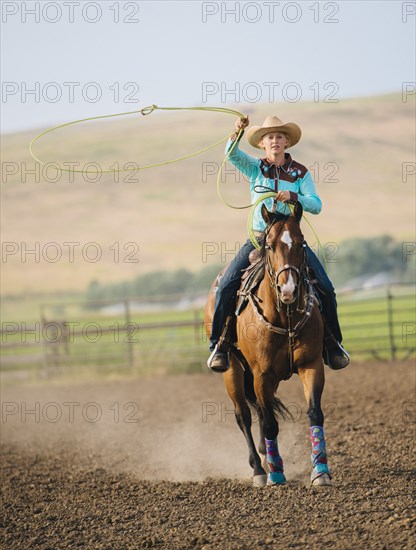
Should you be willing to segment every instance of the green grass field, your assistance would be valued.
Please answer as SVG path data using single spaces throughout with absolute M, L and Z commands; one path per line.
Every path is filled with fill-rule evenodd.
M 397 356 L 402 357 L 416 347 L 415 335 L 415 317 L 416 305 L 415 294 L 412 287 L 397 287 L 391 291 L 391 299 L 387 298 L 385 291 L 383 296 L 376 295 L 366 297 L 361 300 L 350 301 L 347 297 L 339 300 L 339 316 L 344 338 L 345 346 L 352 351 L 354 356 L 380 358 L 392 358 L 392 347 L 396 349 Z
M 80 304 L 60 305 L 61 317 L 52 316 L 55 307 L 45 308 L 45 317 L 51 323 L 43 328 L 39 320 L 33 323 L 10 325 L 8 330 L 19 327 L 24 329 L 22 334 L 2 334 L 2 359 L 3 371 L 30 371 L 35 379 L 39 374 L 60 375 L 81 378 L 98 376 L 110 376 L 114 374 L 148 376 L 168 373 L 192 372 L 204 369 L 208 351 L 208 345 L 203 324 L 203 312 L 202 308 L 172 309 L 163 311 L 131 312 L 128 328 L 126 332 L 126 315 L 122 312 L 110 316 L 83 308 Z M 392 344 L 396 358 L 403 358 L 414 352 L 416 346 L 415 331 L 416 298 L 410 286 L 395 286 L 390 289 L 391 299 L 387 299 L 386 288 L 358 292 L 338 298 L 340 322 L 343 330 L 345 347 L 351 353 L 352 359 L 392 359 Z M 63 343 L 55 344 L 59 330 L 53 321 L 67 320 L 70 328 L 67 348 Z

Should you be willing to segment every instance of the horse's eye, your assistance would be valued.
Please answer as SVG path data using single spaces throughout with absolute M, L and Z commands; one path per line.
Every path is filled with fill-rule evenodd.
M 265 245 L 265 249 L 270 250 L 271 248 L 270 244 L 266 243 Z

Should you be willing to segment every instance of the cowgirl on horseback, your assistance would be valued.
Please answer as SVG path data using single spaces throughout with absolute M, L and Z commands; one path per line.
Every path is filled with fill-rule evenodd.
M 316 214 L 321 211 L 322 203 L 316 192 L 313 180 L 307 168 L 294 160 L 286 150 L 298 143 L 301 137 L 301 128 L 293 123 L 284 123 L 276 116 L 266 117 L 262 126 L 252 127 L 247 133 L 247 139 L 250 145 L 265 151 L 266 157 L 262 159 L 251 157 L 239 149 L 236 143 L 228 158 L 250 181 L 252 204 L 266 191 L 275 191 L 277 195 L 264 201 L 267 209 L 286 214 L 290 213 L 287 204 L 300 203 L 305 211 Z M 241 283 L 242 271 L 250 265 L 249 256 L 255 247 L 248 239 L 237 254 L 220 280 L 216 293 L 210 340 L 210 356 L 207 363 L 209 368 L 215 372 L 226 372 L 229 367 L 227 343 L 219 343 L 226 319 L 235 305 L 237 292 Z M 338 320 L 336 298 L 333 286 L 320 262 L 310 247 L 306 244 L 306 255 L 308 268 L 312 271 L 317 281 L 317 288 L 322 307 L 325 329 L 324 343 L 325 353 L 325 363 L 331 368 L 337 370 L 346 367 L 349 363 L 349 356 L 342 346 L 342 336 Z M 243 131 L 250 124 L 248 119 L 237 119 L 235 132 L 226 145 L 226 153 L 230 150 L 234 142 L 241 139 Z M 266 225 L 258 209 L 254 216 L 254 230 L 258 237 L 264 233 Z

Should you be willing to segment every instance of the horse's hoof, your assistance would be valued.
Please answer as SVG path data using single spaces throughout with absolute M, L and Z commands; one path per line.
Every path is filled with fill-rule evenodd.
M 284 485 L 286 484 L 286 480 L 285 476 L 283 472 L 270 472 L 268 476 L 267 483 L 268 486 Z
M 253 486 L 258 487 L 262 487 L 266 486 L 267 480 L 267 475 L 263 474 L 264 475 L 257 475 L 253 476 Z
M 330 486 L 331 484 L 331 480 L 328 474 L 326 473 L 325 473 L 313 480 L 312 485 L 315 486 Z

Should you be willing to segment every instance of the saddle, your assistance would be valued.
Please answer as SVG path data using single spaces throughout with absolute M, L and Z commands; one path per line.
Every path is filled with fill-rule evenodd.
M 250 265 L 243 270 L 240 287 L 237 293 L 234 312 L 230 311 L 226 319 L 222 334 L 219 340 L 219 348 L 224 350 L 233 349 L 233 352 L 238 351 L 236 327 L 237 316 L 241 314 L 247 305 L 251 296 L 255 295 L 259 285 L 264 278 L 265 272 L 265 263 L 261 255 L 260 251 L 255 249 L 249 255 Z M 313 277 L 313 273 L 307 266 L 306 271 L 306 280 L 313 295 L 313 299 L 317 301 L 319 308 L 322 313 L 322 303 L 317 288 L 317 280 Z M 226 269 L 226 268 L 217 276 L 216 287 L 217 287 Z
M 255 249 L 250 254 L 249 259 L 251 263 L 244 271 L 243 275 L 242 275 L 240 288 L 237 292 L 237 298 L 235 315 L 238 316 L 243 311 L 247 304 L 251 293 L 254 293 L 261 281 L 263 280 L 265 272 L 265 265 L 259 251 Z

